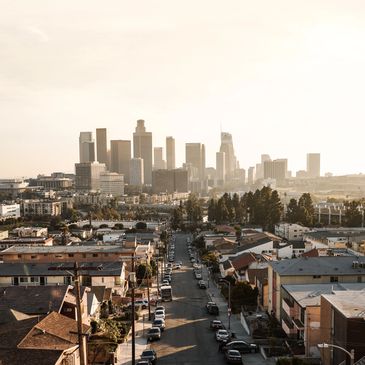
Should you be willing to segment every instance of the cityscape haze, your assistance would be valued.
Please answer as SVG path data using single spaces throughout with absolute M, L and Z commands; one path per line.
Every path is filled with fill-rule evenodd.
M 1 177 L 31 176 L 56 170 L 72 172 L 78 153 L 74 137 L 81 131 L 94 130 L 102 125 L 111 139 L 131 139 L 137 118 L 144 118 L 154 135 L 154 146 L 165 146 L 165 136 L 174 136 L 176 143 L 176 166 L 184 162 L 184 143 L 198 141 L 206 146 L 206 166 L 214 166 L 220 139 L 220 126 L 234 136 L 236 157 L 246 169 L 256 163 L 261 153 L 269 153 L 274 159 L 288 157 L 288 169 L 294 171 L 306 169 L 306 152 L 317 151 L 322 154 L 324 172 L 330 171 L 336 175 L 364 172 L 364 167 L 355 157 L 362 142 L 363 121 L 365 117 L 361 96 L 365 75 L 362 65 L 365 58 L 365 46 L 362 41 L 365 32 L 364 5 L 356 0 L 341 2 L 312 1 L 298 4 L 287 0 L 258 3 L 234 0 L 227 5 L 217 1 L 187 1 L 182 8 L 168 1 L 158 1 L 156 7 L 146 0 L 137 5 L 110 1 L 107 8 L 101 2 L 77 1 L 64 1 L 56 7 L 47 6 L 40 0 L 27 3 L 15 0 L 3 3 L 0 17 L 1 31 L 0 84 L 1 156 L 12 156 L 2 160 Z M 72 24 L 68 21 L 70 12 L 78 21 Z

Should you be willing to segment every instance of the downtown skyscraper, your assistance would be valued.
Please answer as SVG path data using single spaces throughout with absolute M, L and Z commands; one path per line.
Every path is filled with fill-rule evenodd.
M 96 142 L 97 160 L 99 163 L 103 163 L 108 166 L 107 142 L 107 129 L 105 128 L 97 128 L 96 131 Z
M 147 132 L 144 123 L 146 122 L 143 120 L 138 120 L 136 128 L 133 134 L 133 154 L 134 158 L 143 158 L 143 170 L 144 184 L 151 185 L 152 183 L 152 169 L 153 165 L 152 158 L 153 153 L 152 148 L 152 132 Z
M 167 168 L 168 170 L 175 169 L 176 165 L 175 164 L 175 140 L 173 137 L 169 136 L 170 137 L 166 137 L 166 160 Z
M 221 139 L 220 152 L 224 152 L 225 156 L 225 168 L 226 180 L 230 180 L 234 177 L 234 173 L 236 168 L 236 159 L 233 144 L 232 134 L 225 132 L 221 132 Z

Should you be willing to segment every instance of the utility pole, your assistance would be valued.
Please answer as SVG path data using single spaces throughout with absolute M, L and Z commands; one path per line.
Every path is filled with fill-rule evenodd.
M 83 337 L 87 335 L 83 333 L 82 326 L 81 300 L 80 289 L 79 275 L 80 271 L 99 271 L 103 269 L 102 266 L 94 267 L 96 266 L 83 266 L 79 267 L 78 262 L 74 262 L 74 266 L 64 266 L 62 265 L 53 267 L 49 267 L 48 270 L 56 270 L 60 271 L 73 272 L 73 276 L 75 285 L 76 295 L 77 324 L 77 330 L 79 347 L 80 357 L 80 365 L 87 365 L 87 354 L 83 338 Z
M 135 266 L 135 257 L 133 253 L 132 258 L 132 269 L 130 281 L 132 286 L 131 298 L 132 302 L 132 310 L 131 314 L 132 324 L 132 365 L 135 365 L 135 283 L 136 279 Z

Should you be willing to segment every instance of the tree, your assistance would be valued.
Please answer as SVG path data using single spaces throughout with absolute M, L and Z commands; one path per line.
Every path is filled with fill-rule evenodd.
M 239 282 L 231 288 L 231 298 L 232 306 L 238 307 L 238 308 L 243 305 L 256 305 L 257 303 L 258 289 L 256 288 L 252 289 L 252 287 L 247 283 L 241 282 Z
M 359 205 L 360 205 L 358 201 L 351 201 L 345 203 L 346 210 L 345 214 L 345 218 L 346 226 L 351 227 L 360 227 L 362 224 L 362 214 L 359 209 Z
M 183 223 L 183 216 L 182 209 L 180 206 L 179 208 L 175 208 L 172 214 L 171 223 L 172 228 L 175 230 L 178 228 L 182 228 L 181 227 Z
M 296 223 L 298 222 L 299 214 L 299 210 L 298 203 L 296 199 L 292 198 L 289 203 L 287 207 L 287 211 L 286 218 L 289 223 Z
M 147 224 L 144 222 L 137 222 L 135 226 L 136 229 L 139 230 L 143 230 L 147 229 Z
M 142 263 L 137 266 L 136 275 L 137 279 L 141 281 L 142 280 L 148 278 L 146 277 L 151 278 L 152 274 L 152 270 L 151 266 L 147 264 Z
M 313 226 L 314 220 L 314 208 L 311 196 L 309 193 L 303 193 L 298 202 L 299 212 L 299 222 L 303 224 L 305 226 L 309 227 Z
M 121 223 L 116 223 L 113 228 L 113 229 L 118 230 L 122 230 L 124 227 L 125 226 Z
M 209 222 L 213 222 L 216 221 L 216 209 L 217 209 L 216 205 L 216 201 L 213 199 L 212 198 L 209 202 L 208 209 L 208 220 Z
M 274 232 L 275 226 L 281 219 L 283 208 L 280 198 L 277 191 L 275 189 L 271 194 L 268 204 L 269 206 L 268 212 L 267 225 L 268 229 L 272 232 Z

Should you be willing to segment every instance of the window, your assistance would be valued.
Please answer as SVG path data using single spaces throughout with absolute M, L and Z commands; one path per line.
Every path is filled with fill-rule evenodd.
M 55 257 L 57 258 L 61 258 L 64 256 L 61 254 L 56 254 Z
M 330 278 L 330 282 L 338 282 L 338 276 L 331 276 Z
M 19 280 L 20 283 L 27 283 L 28 281 L 28 277 L 20 277 Z
M 357 282 L 360 283 L 362 282 L 362 277 L 360 276 L 357 277 Z
M 98 257 L 98 254 L 94 253 L 91 255 L 94 257 Z
M 82 254 L 83 258 L 86 258 L 86 254 Z
M 74 254 L 68 254 L 68 257 L 74 257 Z
M 313 275 L 313 279 L 317 279 L 321 278 L 321 275 Z
M 31 255 L 31 259 L 36 259 L 37 257 L 37 255 Z
M 30 282 L 35 283 L 39 282 L 39 277 L 30 277 Z
M 22 257 L 22 256 L 23 255 L 19 254 L 17 255 L 20 260 Z

